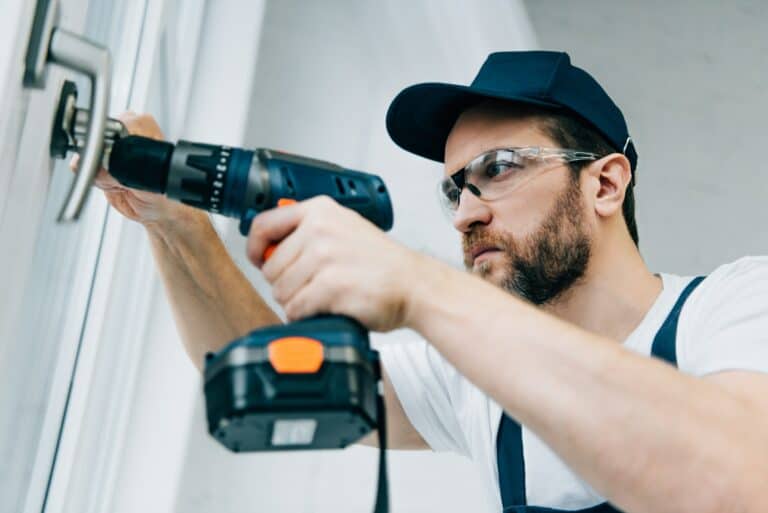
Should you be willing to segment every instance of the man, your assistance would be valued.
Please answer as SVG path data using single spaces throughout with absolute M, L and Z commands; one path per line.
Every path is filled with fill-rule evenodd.
M 363 218 L 323 197 L 260 214 L 254 221 L 248 243 L 248 258 L 260 267 L 290 320 L 325 312 L 350 315 L 378 332 L 409 326 L 425 339 L 418 344 L 382 348 L 391 447 L 457 451 L 472 458 L 482 471 L 498 509 L 510 512 L 574 511 L 652 513 L 665 512 L 768 512 L 768 375 L 768 258 L 748 258 L 720 267 L 703 280 L 649 272 L 638 252 L 632 189 L 637 156 L 621 112 L 592 77 L 558 52 L 509 52 L 490 55 L 471 87 L 424 83 L 406 89 L 393 101 L 386 120 L 391 137 L 405 149 L 446 164 L 441 198 L 463 240 L 466 274 L 393 242 Z M 203 354 L 254 328 L 279 321 L 233 265 L 204 214 L 153 195 L 126 190 L 104 175 L 99 181 L 115 208 L 146 225 L 187 351 L 198 366 Z M 150 117 L 125 117 L 132 132 L 161 136 Z M 267 263 L 260 255 L 273 242 L 281 242 Z

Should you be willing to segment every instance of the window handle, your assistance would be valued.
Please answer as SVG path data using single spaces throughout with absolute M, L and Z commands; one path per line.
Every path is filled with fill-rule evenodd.
M 33 88 L 45 88 L 46 64 L 53 63 L 84 74 L 91 80 L 91 92 L 89 104 L 90 117 L 84 138 L 85 143 L 81 153 L 76 174 L 58 217 L 58 222 L 69 222 L 77 220 L 84 205 L 100 166 L 107 116 L 110 87 L 110 55 L 107 49 L 84 38 L 56 26 L 58 19 L 58 6 L 56 0 L 38 0 L 27 53 L 24 85 Z

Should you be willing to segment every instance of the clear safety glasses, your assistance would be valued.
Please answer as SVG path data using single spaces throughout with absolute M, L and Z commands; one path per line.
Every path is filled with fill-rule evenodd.
M 466 188 L 477 197 L 488 201 L 498 199 L 544 171 L 556 168 L 561 164 L 575 161 L 596 160 L 602 157 L 594 153 L 568 149 L 533 147 L 516 147 L 512 148 L 491 150 L 476 157 L 463 168 L 442 180 L 439 184 L 439 196 L 441 204 L 449 217 L 453 217 L 459 205 L 462 190 Z

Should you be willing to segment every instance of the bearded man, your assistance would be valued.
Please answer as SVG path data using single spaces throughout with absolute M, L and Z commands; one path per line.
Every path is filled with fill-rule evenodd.
M 753 257 L 720 266 L 704 278 L 650 272 L 639 253 L 633 190 L 638 156 L 621 111 L 592 76 L 572 64 L 566 53 L 533 51 L 492 53 L 470 86 L 430 83 L 407 87 L 391 102 L 386 125 L 393 140 L 408 151 L 445 164 L 445 174 L 438 186 L 445 211 L 462 237 L 467 274 L 396 243 L 356 213 L 322 197 L 263 213 L 253 221 L 248 243 L 248 258 L 261 269 L 290 321 L 321 313 L 347 314 L 377 332 L 411 327 L 423 340 L 381 348 L 390 447 L 458 452 L 477 462 L 498 512 L 768 512 L 768 375 L 768 258 Z M 280 321 L 232 263 L 205 214 L 150 194 L 126 189 L 103 177 L 112 205 L 146 226 L 186 348 L 198 366 L 204 354 L 256 327 Z M 147 115 L 123 118 L 133 133 L 162 136 Z M 267 263 L 261 259 L 266 247 L 281 242 Z

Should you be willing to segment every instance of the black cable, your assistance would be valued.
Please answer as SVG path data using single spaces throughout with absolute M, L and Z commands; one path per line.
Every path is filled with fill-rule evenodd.
M 383 396 L 379 394 L 377 398 L 377 416 L 379 419 L 378 436 L 379 442 L 379 469 L 377 491 L 376 501 L 374 509 L 374 513 L 389 513 L 387 468 L 386 461 L 386 441 L 387 437 L 386 430 L 386 417 Z

